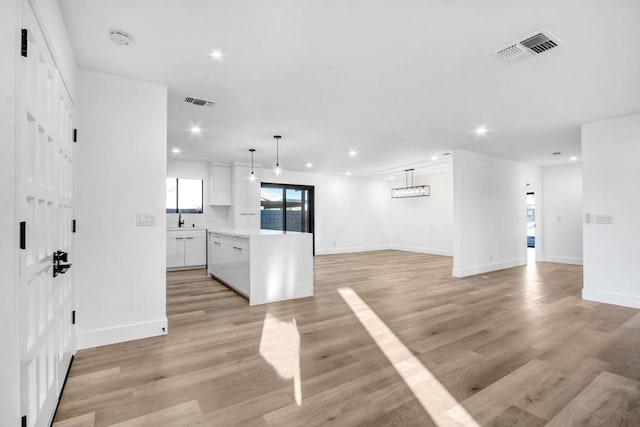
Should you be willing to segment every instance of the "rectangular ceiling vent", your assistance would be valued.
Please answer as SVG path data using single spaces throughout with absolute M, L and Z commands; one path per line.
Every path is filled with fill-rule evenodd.
M 540 31 L 525 37 L 518 41 L 513 42 L 495 51 L 495 53 L 509 60 L 520 57 L 527 57 L 539 54 L 559 46 L 563 43 L 557 37 L 547 30 L 542 30 Z
M 505 58 L 510 59 L 517 57 L 524 54 L 525 50 L 517 44 L 514 43 L 507 46 L 496 51 L 497 54 Z
M 193 104 L 193 105 L 209 107 L 215 105 L 215 102 L 213 101 L 190 97 L 185 97 L 184 100 L 185 103 Z

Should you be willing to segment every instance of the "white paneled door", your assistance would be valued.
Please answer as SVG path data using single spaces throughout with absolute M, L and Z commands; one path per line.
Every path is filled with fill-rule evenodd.
M 24 0 L 22 8 L 22 48 L 19 54 L 17 98 L 18 212 L 25 240 L 21 238 L 20 265 L 21 408 L 28 426 L 49 426 L 74 351 L 75 339 L 72 323 L 72 313 L 74 297 L 71 272 L 54 275 L 54 254 L 69 253 L 67 262 L 60 260 L 61 268 L 71 262 L 72 226 L 71 180 L 73 136 L 73 103 L 49 50 L 35 15 L 28 1 Z

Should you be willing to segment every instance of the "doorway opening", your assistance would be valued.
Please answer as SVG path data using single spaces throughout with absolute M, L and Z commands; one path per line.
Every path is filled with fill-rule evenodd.
M 301 185 L 285 184 L 262 183 L 261 188 L 261 202 L 260 211 L 261 229 L 278 230 L 285 231 L 309 233 L 314 234 L 314 187 Z M 313 253 L 315 256 L 315 234 L 313 237 Z
M 527 192 L 526 197 L 526 223 L 527 235 L 526 239 L 527 249 L 527 258 L 528 262 L 535 262 L 535 255 L 536 237 L 535 233 L 536 229 L 535 200 L 535 194 L 532 192 Z

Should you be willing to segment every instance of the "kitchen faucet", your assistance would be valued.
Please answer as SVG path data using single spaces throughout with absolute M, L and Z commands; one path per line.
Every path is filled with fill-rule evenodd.
M 178 226 L 180 228 L 184 225 L 184 221 L 181 217 L 181 213 L 179 211 Z

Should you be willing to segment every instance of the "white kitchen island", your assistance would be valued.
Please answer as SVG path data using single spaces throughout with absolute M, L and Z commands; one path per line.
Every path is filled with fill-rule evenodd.
M 249 300 L 249 305 L 254 305 L 313 296 L 313 271 L 312 234 L 271 230 L 246 231 L 240 230 L 209 230 L 208 273 Z

